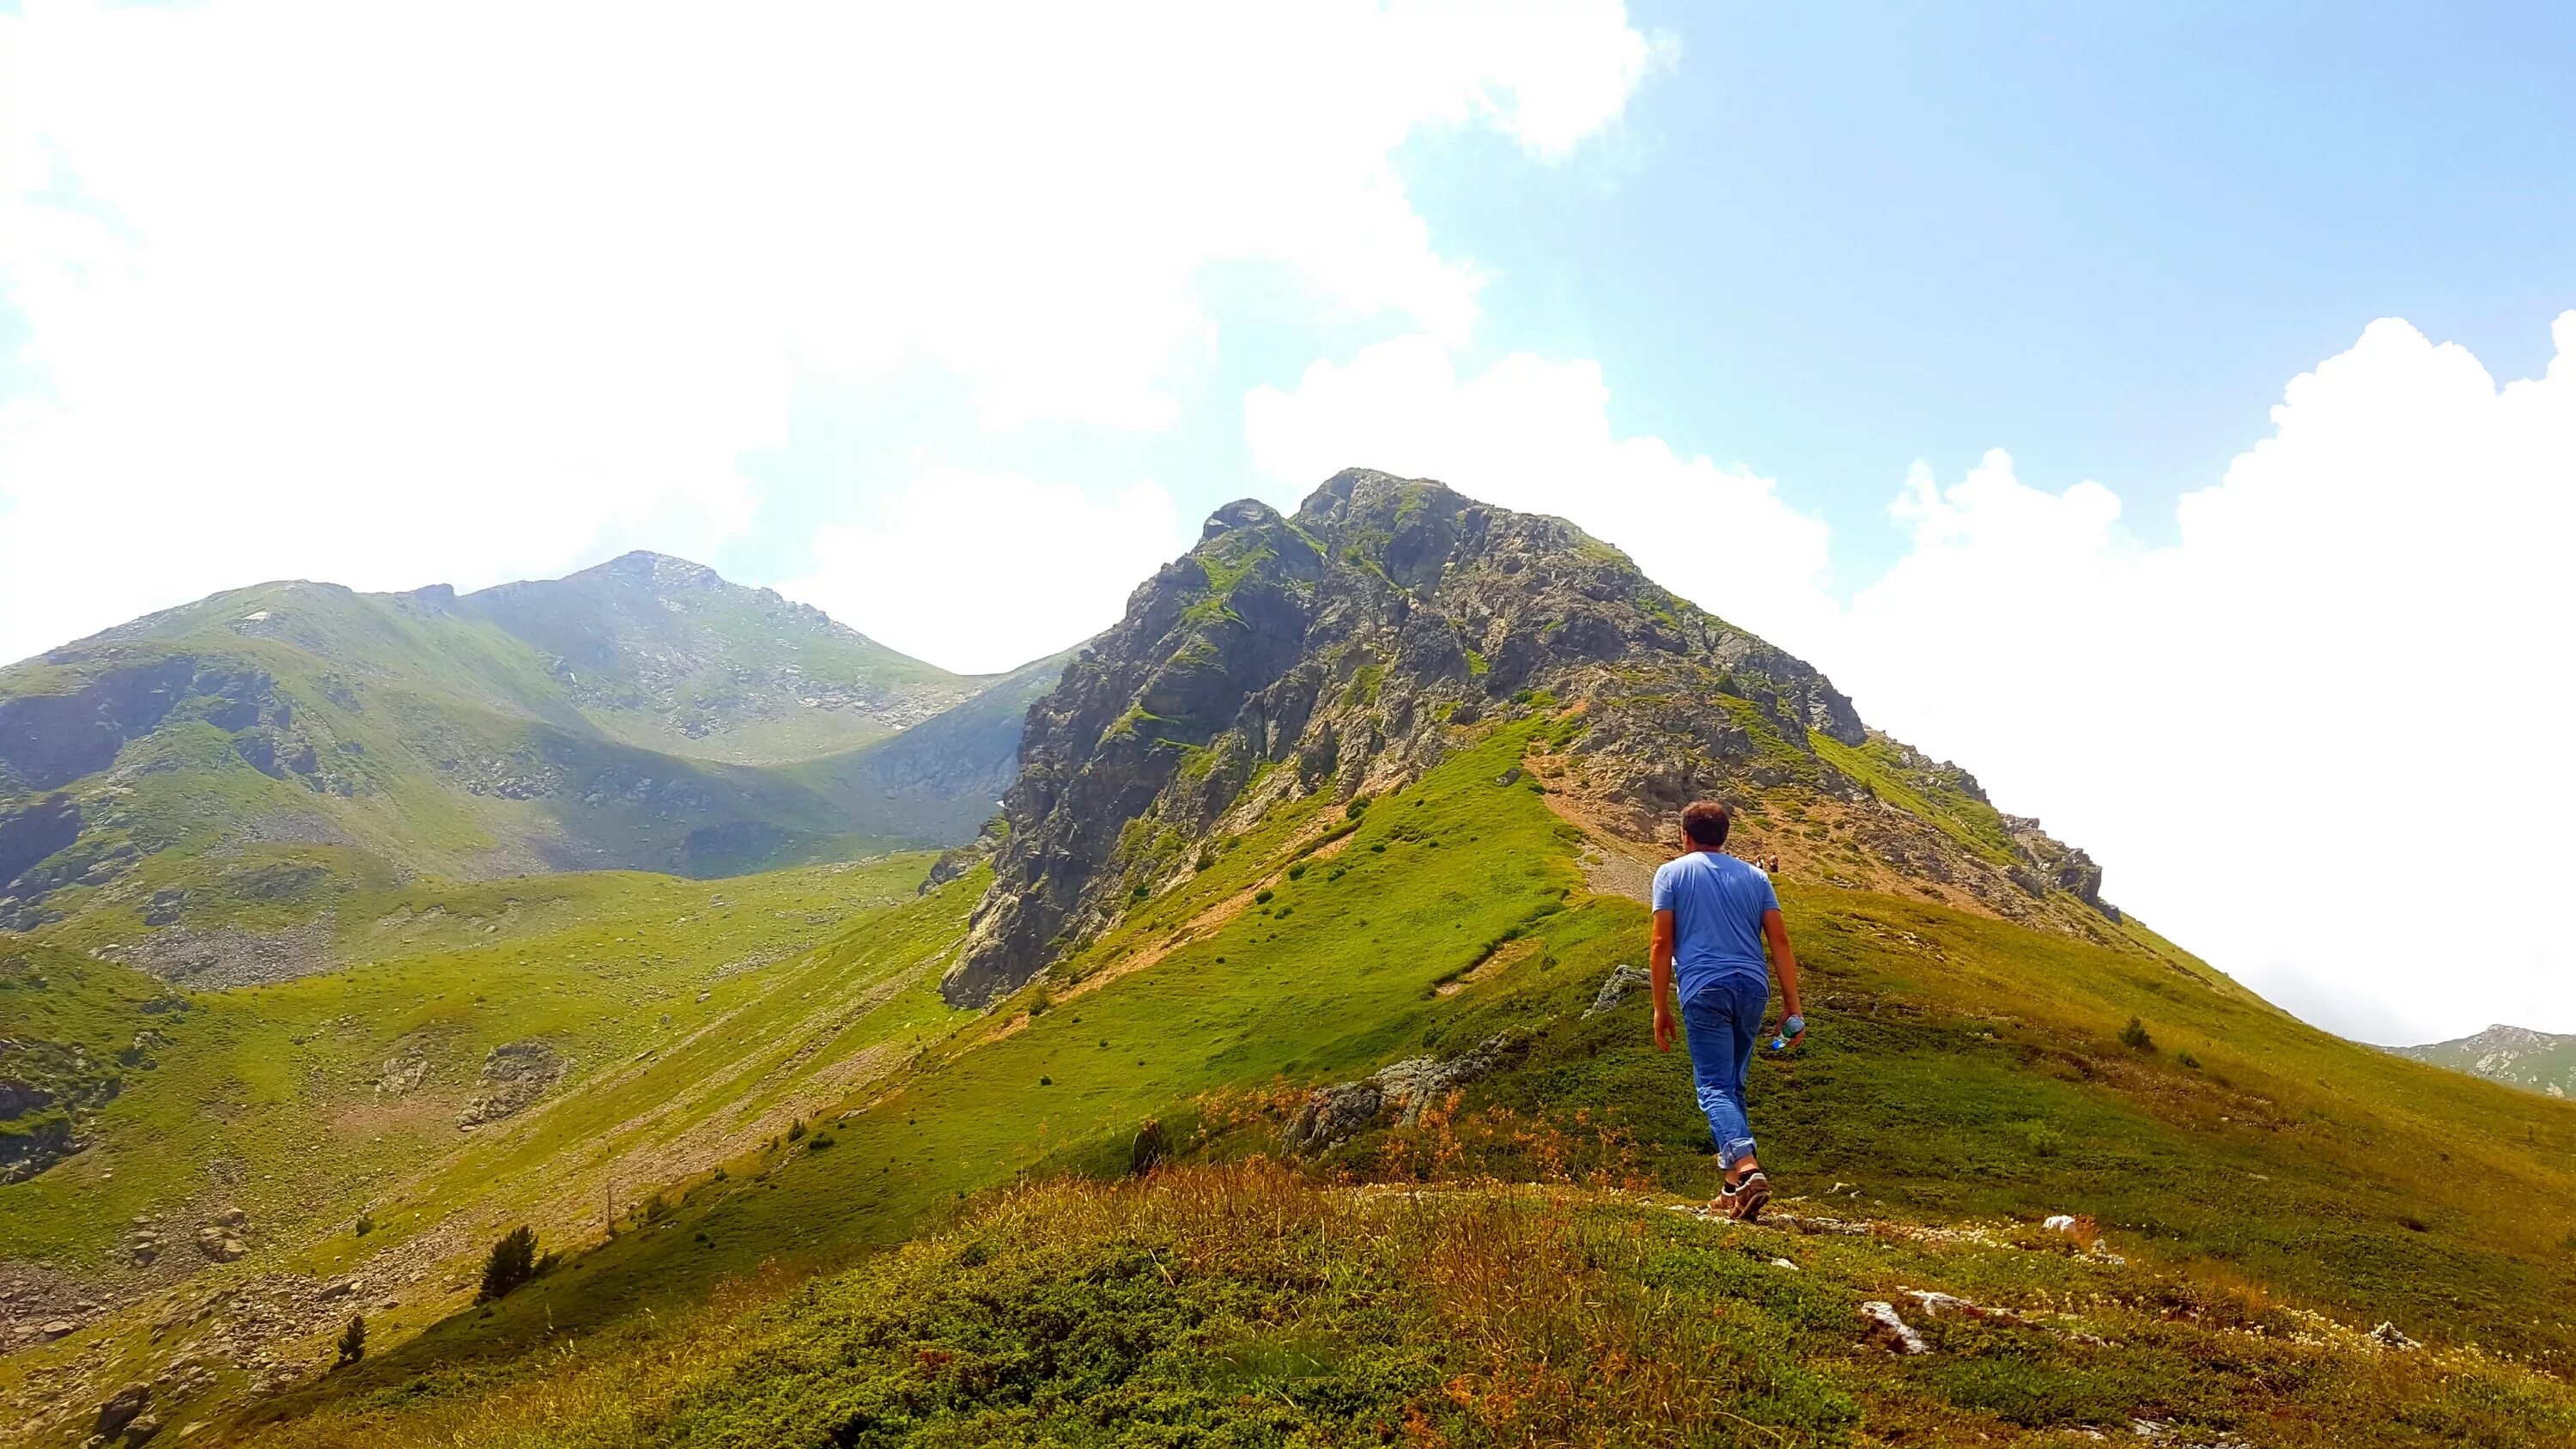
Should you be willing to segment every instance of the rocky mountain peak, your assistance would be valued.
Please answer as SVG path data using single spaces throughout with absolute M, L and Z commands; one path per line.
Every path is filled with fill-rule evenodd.
M 2471 1036 L 2443 1042 L 2395 1049 L 2398 1055 L 2562 1098 L 2576 1090 L 2576 1035 L 2550 1033 L 2498 1022 Z
M 1946 785 L 1921 757 L 1870 735 L 1850 701 L 1815 668 L 1653 584 L 1625 555 L 1561 519 L 1491 507 L 1438 482 L 1354 468 L 1331 477 L 1287 516 L 1253 499 L 1227 504 L 1208 519 L 1197 545 L 1134 591 L 1127 612 L 1030 712 L 1022 744 L 1022 773 L 1003 803 L 1010 831 L 963 957 L 943 985 L 953 1002 L 989 1001 L 1114 922 L 1134 897 L 1188 870 L 1193 843 L 1296 795 L 1330 790 L 1336 797 L 1397 787 L 1494 723 L 1543 711 L 1579 719 L 1568 804 L 1603 829 L 1643 841 L 1660 837 L 1678 806 L 1702 795 L 1737 798 L 1757 813 L 1774 794 L 1831 802 L 1855 852 L 1892 875 L 1931 878 L 2002 915 L 2044 915 L 2047 901 L 2075 896 L 2103 911 L 2089 860 L 2030 829 L 2019 841 L 1960 771 Z M 1985 832 L 1963 847 L 1957 823 L 1920 818 L 1882 797 L 1920 766 L 1927 785 Z
M 567 577 L 566 582 L 585 579 L 613 580 L 660 590 L 696 590 L 736 588 L 713 569 L 682 558 L 644 550 L 636 550 Z

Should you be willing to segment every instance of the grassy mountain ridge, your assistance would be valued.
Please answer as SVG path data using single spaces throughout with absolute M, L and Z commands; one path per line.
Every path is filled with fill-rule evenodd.
M 1817 1418 L 1812 1401 L 1724 1400 L 1745 1442 L 1856 1442 L 1894 1421 L 1937 1443 L 2126 1425 L 2132 1411 L 2283 1443 L 2431 1443 L 2464 1424 L 2492 1443 L 2543 1443 L 2563 1423 L 2576 1326 L 2537 1310 L 2576 1285 L 2565 1203 L 2576 1168 L 2576 1111 L 2326 1038 L 2179 956 L 2098 946 L 1949 907 L 1790 881 L 1786 896 L 1813 974 L 1818 1033 L 1802 1054 L 1761 1064 L 1755 1098 L 1766 1155 L 1806 1214 L 1929 1245 L 1923 1265 L 1834 1268 L 1828 1298 L 1770 1361 L 1839 1385 L 1848 1407 Z M 1516 1043 L 1507 1068 L 1464 1086 L 1437 1131 L 1378 1121 L 1307 1168 L 1319 1184 L 1598 1176 L 1656 1201 L 1706 1196 L 1714 1178 L 1679 1058 L 1650 1050 L 1640 1003 L 1584 1015 L 1608 969 L 1640 949 L 1642 907 L 1583 887 L 1585 837 L 1508 766 L 1549 745 L 1535 718 L 1486 724 L 1415 785 L 1376 799 L 1359 819 L 1313 795 L 1277 812 L 1153 907 L 989 1015 L 962 1015 L 897 1073 L 828 1114 L 830 1150 L 746 1158 L 723 1185 L 702 1179 L 665 1223 L 618 1239 L 490 1314 L 457 1317 L 377 1364 L 272 1407 L 260 1443 L 855 1443 L 937 1428 L 940 1415 L 1044 1414 L 1044 1393 L 1124 1392 L 1133 1371 L 1068 1387 L 1050 1377 L 1069 1351 L 1006 1350 L 931 1317 L 886 1331 L 940 1350 L 876 1369 L 911 1419 L 864 1405 L 834 1335 L 875 1291 L 871 1266 L 797 1297 L 804 1274 L 955 1221 L 940 1260 L 977 1236 L 1005 1268 L 1033 1237 L 953 1218 L 959 1191 L 1059 1175 L 1122 1176 L 1138 1121 L 1158 1117 L 1184 1163 L 1274 1154 L 1308 1087 L 1501 1036 Z M 2011 1338 L 1951 1341 L 1893 1404 L 1876 1393 L 1849 1299 L 1904 1282 L 2031 1313 L 2091 1303 L 2078 1338 L 2035 1358 Z M 1278 1354 L 1251 1349 L 1250 1382 L 1284 1390 L 1251 1443 L 1294 1432 L 1361 1443 L 1412 1413 L 1472 1443 L 1443 1371 L 1308 1400 Z M 1940 1246 L 1962 1227 L 2038 1247 L 2044 1214 L 2088 1212 L 2139 1279 L 2031 1280 L 2048 1262 Z M 1155 1373 L 1205 1387 L 1246 1382 L 1228 1338 L 1190 1332 L 1157 1351 Z M 2355 1340 L 2383 1318 L 2451 1353 L 2473 1339 L 2488 1356 L 2421 1375 Z M 2230 1338 L 2285 1304 L 2339 1326 L 2332 1354 Z M 1072 1271 L 1052 1323 L 1116 1322 L 1115 1275 Z M 1099 1442 L 1144 1442 L 1206 1421 L 1131 1399 Z M 2374 1385 L 2402 1387 L 2403 1412 L 2374 1422 L 2345 1418 Z M 1161 1238 L 1118 1230 L 1090 1241 L 1139 1268 Z M 1346 1364 L 1349 1320 L 1327 1317 L 1308 1346 Z M 1756 1312 L 1745 1285 L 1721 1274 L 1711 1311 Z M 777 1372 L 811 1350 L 845 1368 L 815 1378 Z M 1756 1258 L 1810 1252 L 1794 1237 L 1763 1234 Z M 2409 1163 L 2439 1150 L 2459 1167 L 2427 1181 Z M 1660 1358 L 1680 1351 L 1668 1330 L 1628 1349 Z M 2152 1048 L 2117 1041 L 2130 1017 L 2143 1017 Z
M 138 621 L 0 672 L 0 928 L 117 953 L 156 972 L 224 984 L 320 966 L 340 931 L 326 916 L 410 879 L 471 880 L 616 867 L 707 877 L 882 849 L 970 840 L 1015 752 L 1018 693 L 930 732 L 974 768 L 882 779 L 888 733 L 984 686 L 908 661 L 808 610 L 663 557 L 637 554 L 569 578 L 455 598 L 444 589 L 378 596 L 301 582 L 234 591 Z M 709 753 L 810 752 L 802 772 L 655 751 L 638 740 Z
M 2105 903 L 2089 859 L 1990 803 L 1971 776 L 1870 731 L 1820 674 L 1642 581 L 1625 559 L 1557 521 L 1502 514 L 1423 481 L 1345 474 L 1293 516 L 1238 504 L 1070 665 L 1031 666 L 1028 760 L 985 870 L 913 856 L 716 881 L 609 875 L 368 886 L 330 919 L 349 967 L 248 991 L 179 991 L 47 939 L 29 944 L 32 998 L 0 971 L 0 1037 L 76 1044 L 93 1077 L 157 999 L 187 1003 L 105 1101 L 65 1115 L 88 1139 L 41 1178 L 0 1186 L 0 1333 L 0 1435 L 77 1442 L 107 1394 L 132 1382 L 191 1444 L 1744 1443 L 2550 1444 L 2575 1427 L 2576 1107 L 2344 1043 L 2305 1026 Z M 1785 1195 L 1775 1227 L 1730 1230 L 1689 1212 L 1716 1187 L 1683 1057 L 1651 1049 L 1642 1000 L 1602 992 L 1644 956 L 1643 880 L 1672 803 L 1709 792 L 1739 803 L 1739 850 L 1783 857 L 1779 886 L 1808 976 L 1809 1042 L 1755 1063 L 1755 1126 Z M 990 777 L 999 708 L 937 724 L 774 773 L 817 794 Z M 520 1221 L 563 1259 L 497 1304 L 472 1302 L 481 1249 Z M 1859 1313 L 1868 1301 L 1899 1310 L 1930 1352 L 1887 1358 Z M 196 1238 L 230 1194 L 249 1195 L 239 1257 Z M 365 1363 L 325 1371 L 349 1311 L 374 1325 Z
M 943 988 L 964 1005 L 1016 986 L 1198 867 L 1199 843 L 1317 787 L 1343 800 L 1399 784 L 1440 760 L 1456 727 L 1543 699 L 1580 711 L 1550 767 L 1607 832 L 1652 840 L 1690 798 L 1732 797 L 1771 842 L 1785 839 L 1847 880 L 1927 895 L 2094 939 L 2115 940 L 2117 912 L 2100 899 L 2100 872 L 2083 853 L 1993 809 L 1972 777 L 1869 732 L 1848 700 L 1815 668 L 1652 584 L 1625 556 L 1562 520 L 1489 507 L 1435 482 L 1352 469 L 1325 482 L 1290 516 L 1245 499 L 1212 516 L 1198 545 L 1139 589 L 1124 620 L 1085 649 L 1028 719 L 1020 774 L 1003 806 L 1010 830 L 967 951 Z

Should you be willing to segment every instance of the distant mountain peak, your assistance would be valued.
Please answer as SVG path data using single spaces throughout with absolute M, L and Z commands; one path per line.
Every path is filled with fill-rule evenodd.
M 740 588 L 747 592 L 767 592 L 731 583 L 710 567 L 680 557 L 639 549 L 570 575 L 564 581 L 596 577 L 643 581 L 658 587 L 699 589 Z
M 2549 1033 L 2505 1023 L 2495 1023 L 2475 1034 L 2454 1040 L 2393 1049 L 2397 1055 L 2562 1098 L 2576 1092 L 2576 1035 Z

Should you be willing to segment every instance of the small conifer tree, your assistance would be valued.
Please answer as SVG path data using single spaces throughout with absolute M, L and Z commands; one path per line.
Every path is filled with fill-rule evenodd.
M 364 1358 L 366 1343 L 366 1327 L 363 1315 L 352 1315 L 339 1341 L 337 1363 L 341 1366 L 355 1365 Z
M 477 1299 L 478 1303 L 497 1301 L 534 1276 L 537 1240 L 533 1229 L 523 1225 L 506 1234 L 494 1244 L 487 1258 Z

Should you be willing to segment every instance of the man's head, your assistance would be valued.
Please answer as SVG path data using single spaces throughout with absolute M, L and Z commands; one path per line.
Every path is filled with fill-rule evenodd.
M 1723 847 L 1731 822 L 1731 810 L 1725 804 L 1713 801 L 1699 801 L 1689 805 L 1682 811 L 1682 827 L 1687 840 L 1695 848 L 1713 850 Z

